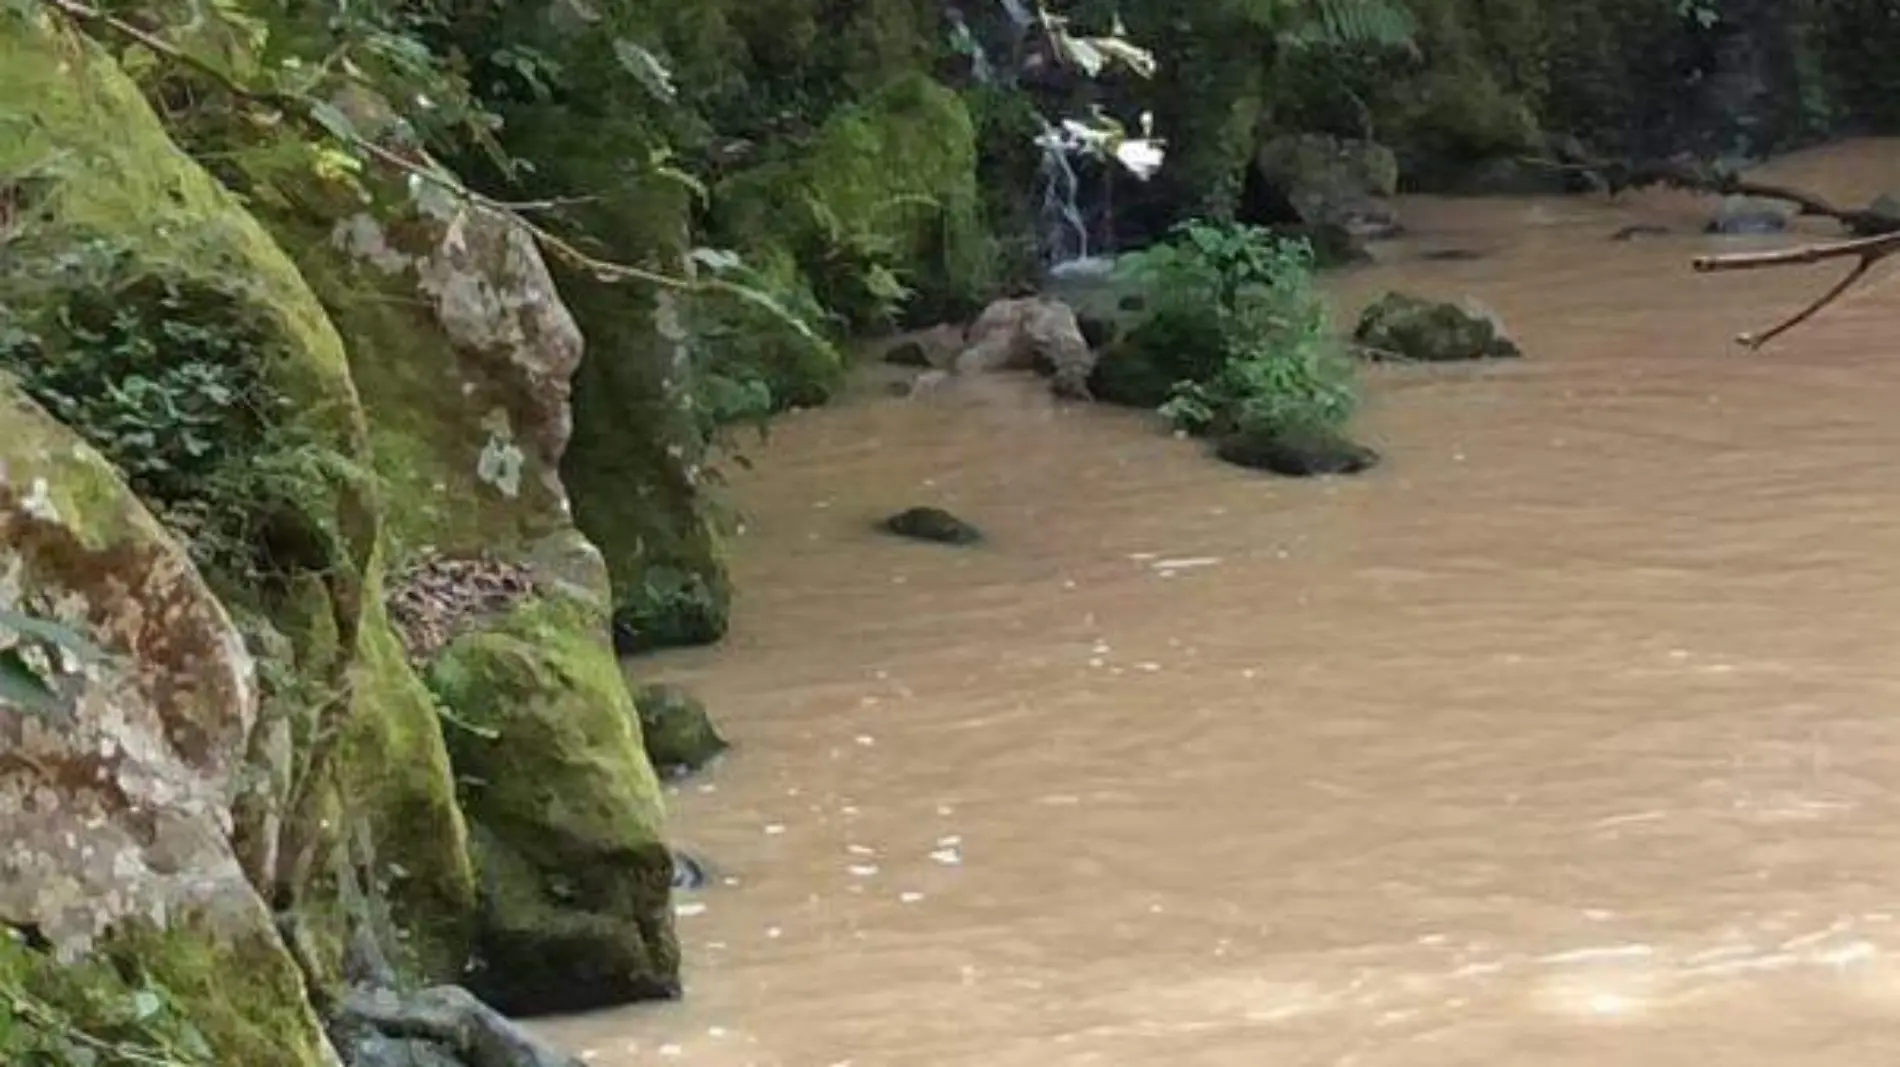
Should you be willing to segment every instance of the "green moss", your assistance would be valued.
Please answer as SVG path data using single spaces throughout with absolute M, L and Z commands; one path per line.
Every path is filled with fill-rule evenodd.
M 340 787 L 354 812 L 374 828 L 376 896 L 385 899 L 401 945 L 398 962 L 407 973 L 437 980 L 451 980 L 467 958 L 476 895 L 473 872 L 467 857 L 467 830 L 454 793 L 453 777 L 433 697 L 411 669 L 383 611 L 379 589 L 370 590 L 350 678 L 353 707 L 344 741 Z
M 855 329 L 873 325 L 888 316 L 897 300 L 880 272 L 940 299 L 967 298 L 990 288 L 995 257 L 981 226 L 981 202 L 976 189 L 976 132 L 967 108 L 957 93 L 921 74 L 913 73 L 894 80 L 869 97 L 834 111 L 799 156 L 756 167 L 725 181 L 714 191 L 718 232 L 739 248 L 786 248 L 794 254 L 821 301 Z
M 292 961 L 275 938 L 262 933 L 230 941 L 187 925 L 167 930 L 143 929 L 114 932 L 93 955 L 69 964 L 31 949 L 10 934 L 0 933 L 0 1060 L 18 1067 L 62 1067 L 82 1063 L 110 1067 L 148 1067 L 154 1062 L 189 1067 L 240 1064 L 250 1067 L 323 1067 L 332 1061 Z
M 494 629 L 454 641 L 430 671 L 430 686 L 458 718 L 475 728 L 449 734 L 455 770 L 464 782 L 462 801 L 472 823 L 483 888 L 483 920 L 472 986 L 505 1010 L 530 1012 L 658 995 L 677 988 L 678 955 L 668 904 L 672 860 L 660 837 L 664 814 L 657 780 L 644 754 L 637 713 L 603 633 L 604 620 L 578 601 L 551 598 L 524 605 Z

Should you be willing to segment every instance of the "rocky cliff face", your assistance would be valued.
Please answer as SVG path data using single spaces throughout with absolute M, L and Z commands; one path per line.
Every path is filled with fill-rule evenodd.
M 0 67 L 8 100 L 29 102 L 30 121 L 0 124 L 0 174 L 36 176 L 10 189 L 6 268 L 0 272 L 0 602 L 67 623 L 114 657 L 67 682 L 72 714 L 50 721 L 0 703 L 0 808 L 10 812 L 0 900 L 0 1053 L 53 1055 L 88 1025 L 155 1048 L 198 1049 L 216 1063 L 305 1065 L 333 1062 L 313 1010 L 387 959 L 407 981 L 474 980 L 495 998 L 528 1011 L 677 991 L 660 796 L 610 641 L 608 572 L 576 527 L 558 469 L 571 434 L 570 379 L 583 357 L 582 338 L 531 241 L 505 221 L 462 204 L 371 218 L 341 200 L 272 198 L 253 184 L 250 211 L 180 149 L 120 67 L 93 42 L 44 20 L 0 16 Z M 154 414 L 183 411 L 186 442 L 160 438 Z M 583 969 L 589 984 L 540 966 L 553 957 Z

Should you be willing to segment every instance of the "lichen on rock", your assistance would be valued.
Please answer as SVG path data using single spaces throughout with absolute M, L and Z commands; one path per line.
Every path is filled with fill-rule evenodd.
M 0 702 L 0 812 L 9 831 L 0 855 L 0 921 L 32 931 L 37 947 L 0 938 L 0 997 L 31 997 L 67 1011 L 83 1009 L 116 974 L 111 967 L 76 972 L 67 965 L 88 959 L 133 958 L 152 985 L 169 991 L 197 1039 L 226 1061 L 273 1067 L 315 1067 L 330 1061 L 300 978 L 231 847 L 231 799 L 257 710 L 256 670 L 233 623 L 179 545 L 147 512 L 105 460 L 25 398 L 0 374 L 0 602 L 59 619 L 100 646 L 111 658 L 100 665 L 41 664 L 54 688 L 67 695 L 69 715 L 47 722 Z M 28 1016 L 28 1030 L 49 1020 Z

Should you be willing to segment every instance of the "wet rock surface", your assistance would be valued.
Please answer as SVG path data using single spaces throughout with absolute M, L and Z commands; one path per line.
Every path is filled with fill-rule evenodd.
M 966 546 L 979 544 L 985 537 L 977 527 L 943 509 L 934 507 L 913 507 L 885 519 L 880 525 L 886 532 L 908 539 L 940 544 Z
M 1727 197 L 1705 227 L 1706 233 L 1732 236 L 1777 234 L 1787 229 L 1790 209 L 1782 202 L 1768 199 L 1745 197 Z
M 1503 333 L 1496 321 L 1481 309 L 1442 301 L 1433 301 L 1397 292 L 1389 292 L 1364 310 L 1352 335 L 1365 357 L 1372 360 L 1433 363 L 1516 358 L 1522 355 L 1520 347 Z
M 1336 430 L 1316 429 L 1238 432 L 1221 438 L 1214 449 L 1219 459 L 1234 465 L 1291 477 L 1357 474 L 1375 468 L 1382 458 L 1370 447 L 1359 444 Z
M 390 989 L 354 990 L 342 997 L 328 1026 L 331 1039 L 347 1067 L 580 1067 L 583 1061 L 543 1044 L 462 987 L 440 985 L 405 994 Z
M 729 742 L 721 736 L 702 702 L 691 693 L 677 686 L 656 684 L 642 687 L 634 694 L 645 750 L 655 770 L 665 778 L 684 777 L 704 768 L 730 748 Z

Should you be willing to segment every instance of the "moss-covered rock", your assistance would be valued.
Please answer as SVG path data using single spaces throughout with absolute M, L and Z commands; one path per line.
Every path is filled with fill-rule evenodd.
M 609 648 L 587 619 L 591 611 L 580 601 L 552 598 L 525 607 L 494 629 L 455 641 L 430 671 L 431 687 L 470 728 L 449 734 L 454 764 L 463 781 L 462 803 L 471 820 L 483 891 L 477 967 L 469 977 L 471 987 L 504 1011 L 526 1014 L 578 1010 L 636 999 L 677 995 L 679 962 L 670 909 L 671 857 L 661 838 L 663 812 L 658 783 L 642 748 L 638 715 Z
M 8 811 L 8 851 L 0 872 L 0 1060 L 34 1063 L 33 1053 L 58 1057 L 74 1024 L 116 1031 L 127 1040 L 161 1048 L 184 1041 L 199 1063 L 243 1062 L 272 1067 L 318 1067 L 331 1061 L 298 972 L 232 850 L 230 797 L 239 789 L 246 744 L 257 713 L 257 675 L 233 623 L 176 541 L 158 525 L 104 458 L 26 399 L 0 375 L 0 606 L 54 620 L 103 649 L 108 659 L 88 664 L 0 627 L 0 647 L 16 662 L 32 665 L 61 704 L 48 718 L 0 698 L 0 731 L 14 739 L 0 759 L 0 808 Z M 67 968 L 66 957 L 93 961 Z
M 1235 465 L 1292 477 L 1356 474 L 1371 469 L 1381 461 L 1377 451 L 1352 440 L 1339 430 L 1320 427 L 1268 428 L 1256 427 L 1227 434 L 1216 442 L 1215 451 L 1218 458 Z
M 246 871 L 275 907 L 296 910 L 318 932 L 313 970 L 324 981 L 340 972 L 342 946 L 353 929 L 374 921 L 411 946 L 416 968 L 454 973 L 474 898 L 472 877 L 433 706 L 400 655 L 379 603 L 385 537 L 367 427 L 343 342 L 291 259 L 236 199 L 176 147 L 135 86 L 98 47 L 12 17 L 0 19 L 0 59 L 9 98 L 30 101 L 30 121 L 0 123 L 0 171 L 20 172 L 58 158 L 44 202 L 26 230 L 1 300 L 27 329 L 102 283 L 86 271 L 32 270 L 34 263 L 71 264 L 101 245 L 111 251 L 108 283 L 154 293 L 148 330 L 175 342 L 181 331 L 210 339 L 164 349 L 166 371 L 202 364 L 227 349 L 241 353 L 270 402 L 239 438 L 227 436 L 229 423 L 205 422 L 204 449 L 231 457 L 173 498 L 163 481 L 140 481 L 146 455 L 138 439 L 81 413 L 73 420 L 196 545 L 207 529 L 178 519 L 198 512 L 240 522 L 252 551 L 238 560 L 215 559 L 210 578 L 268 656 L 261 669 L 265 729 L 245 743 L 249 757 L 233 833 L 243 846 Z M 83 336 L 46 330 L 38 338 L 41 353 L 106 396 L 141 334 L 127 331 L 119 348 L 103 351 Z M 178 429 L 148 409 L 130 409 L 136 425 L 158 439 Z M 177 293 L 213 293 L 227 311 L 217 318 L 194 314 L 204 302 L 177 303 Z M 219 346 L 217 332 L 234 330 L 244 343 Z M 373 907 L 354 894 L 363 888 L 377 898 Z
M 663 775 L 680 776 L 702 769 L 731 746 L 718 731 L 702 701 L 689 692 L 676 686 L 656 684 L 641 687 L 635 694 L 642 739 L 651 765 Z
M 1516 358 L 1523 355 L 1519 346 L 1503 334 L 1497 322 L 1490 315 L 1449 302 L 1432 301 L 1391 291 L 1364 310 L 1352 335 L 1366 357 L 1375 361 L 1452 362 L 1486 359 Z

